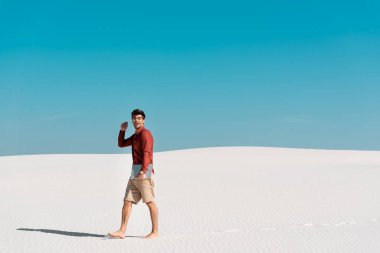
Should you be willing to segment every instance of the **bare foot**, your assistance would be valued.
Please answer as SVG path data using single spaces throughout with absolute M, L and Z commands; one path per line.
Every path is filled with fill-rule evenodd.
M 144 237 L 146 239 L 151 239 L 158 238 L 158 233 L 154 232 L 156 233 L 151 233 Z
M 118 239 L 124 239 L 125 237 L 125 232 L 123 232 L 119 230 L 117 231 L 116 231 L 112 233 L 108 233 L 108 235 L 111 237 L 109 238 Z

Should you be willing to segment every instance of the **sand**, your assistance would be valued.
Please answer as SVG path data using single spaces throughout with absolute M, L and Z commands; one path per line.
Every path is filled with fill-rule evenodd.
M 103 239 L 106 234 L 119 228 L 122 203 L 126 185 L 130 174 L 131 155 L 92 154 L 6 156 L 0 157 L 0 199 L 1 205 L 0 252 L 218 252 L 287 252 L 380 253 L 380 151 L 341 151 L 251 147 L 218 147 L 159 152 L 154 155 L 156 201 L 159 213 L 159 239 L 148 240 L 141 238 L 151 231 L 149 211 L 146 205 L 141 202 L 133 207 L 125 239 Z

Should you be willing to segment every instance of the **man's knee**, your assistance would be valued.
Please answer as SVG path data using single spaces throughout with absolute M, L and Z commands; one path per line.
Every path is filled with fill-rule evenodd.
M 132 206 L 132 201 L 125 200 L 124 202 L 124 206 L 122 207 L 127 208 L 128 208 Z
M 148 201 L 150 202 L 146 202 L 147 206 L 149 206 L 150 207 L 155 205 L 155 202 L 153 201 Z

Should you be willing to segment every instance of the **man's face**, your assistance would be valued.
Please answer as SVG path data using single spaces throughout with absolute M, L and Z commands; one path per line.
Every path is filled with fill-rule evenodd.
M 134 115 L 132 118 L 133 126 L 134 124 L 135 129 L 137 129 L 141 128 L 144 124 L 144 120 L 142 115 Z

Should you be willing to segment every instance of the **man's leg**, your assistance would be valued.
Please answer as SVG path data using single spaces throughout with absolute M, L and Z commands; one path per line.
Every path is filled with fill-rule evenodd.
M 129 218 L 132 208 L 132 202 L 130 201 L 125 200 L 124 203 L 122 211 L 122 218 L 121 225 L 119 230 L 112 233 L 109 233 L 110 236 L 113 237 L 122 239 L 125 238 L 125 234 Z
M 155 203 L 155 201 L 151 201 L 146 203 L 149 209 L 151 218 L 152 225 L 152 229 L 151 233 L 144 237 L 147 239 L 156 238 L 158 237 L 158 211 L 157 207 Z

